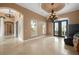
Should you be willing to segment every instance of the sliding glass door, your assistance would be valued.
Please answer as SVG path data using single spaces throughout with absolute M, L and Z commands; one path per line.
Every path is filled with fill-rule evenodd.
M 55 21 L 54 24 L 54 35 L 57 36 L 65 36 L 65 35 L 67 31 L 67 27 L 68 21 L 66 20 L 62 20 L 64 21 Z

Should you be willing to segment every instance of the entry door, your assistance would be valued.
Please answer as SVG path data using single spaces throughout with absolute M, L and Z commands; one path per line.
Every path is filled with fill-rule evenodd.
M 58 22 L 54 22 L 54 35 L 58 36 L 59 34 L 59 23 Z
M 66 20 L 62 20 L 64 21 L 55 21 L 54 24 L 54 35 L 57 36 L 65 36 L 66 32 L 67 34 L 67 29 L 68 21 Z
M 14 23 L 12 22 L 4 22 L 4 26 L 5 34 L 6 36 L 11 35 L 15 34 L 14 33 Z
M 67 31 L 67 21 L 61 21 L 61 36 L 65 36 Z

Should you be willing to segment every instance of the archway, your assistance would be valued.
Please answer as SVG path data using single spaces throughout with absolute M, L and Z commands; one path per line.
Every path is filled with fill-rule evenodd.
M 11 8 L 5 7 L 1 7 L 0 10 L 0 27 L 1 25 L 0 32 L 0 37 L 4 39 L 7 37 L 10 38 L 16 38 L 21 41 L 23 41 L 23 14 Z M 17 22 L 18 22 L 18 23 L 17 24 Z

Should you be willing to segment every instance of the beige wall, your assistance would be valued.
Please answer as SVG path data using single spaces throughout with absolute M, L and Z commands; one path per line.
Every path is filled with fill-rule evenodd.
M 79 24 L 79 10 L 73 12 L 70 12 L 62 15 L 59 15 L 59 19 L 58 20 L 61 20 L 61 19 L 63 20 L 64 19 L 65 20 L 68 18 L 68 22 L 69 22 L 69 24 Z M 52 27 L 54 26 L 52 24 L 51 22 L 47 22 L 47 33 L 48 35 L 52 35 L 53 34 L 53 30 Z M 62 18 L 63 18 L 63 19 Z
M 47 35 L 53 35 L 53 23 L 51 22 L 47 21 Z
M 16 4 L 12 3 L 9 4 L 5 3 L 0 3 L 0 7 L 8 7 L 16 10 L 23 14 L 24 18 L 23 22 L 24 20 L 23 26 L 25 27 L 23 28 L 24 34 L 23 32 L 24 36 L 24 40 L 29 39 L 27 38 L 31 38 L 31 22 L 30 22 L 32 18 L 36 20 L 37 20 L 38 24 L 39 23 L 37 27 L 38 27 L 37 32 L 38 30 L 38 35 L 39 35 L 43 34 L 41 33 L 42 29 L 39 25 L 40 25 L 40 21 L 45 22 L 46 22 L 46 18 L 40 15 L 38 15 L 38 14 L 31 11 L 20 6 Z
M 62 18 L 69 18 L 69 24 L 79 24 L 79 10 L 72 12 L 61 15 L 59 16 Z
M 38 15 L 38 14 L 33 12 L 18 5 L 13 3 L 11 4 L 12 3 L 8 4 L 7 3 L 5 4 L 0 3 L 0 7 L 9 7 L 18 11 L 24 15 L 24 19 L 23 22 L 24 20 L 23 27 L 24 25 L 24 30 L 22 31 L 24 31 L 23 35 L 24 33 L 24 38 L 25 40 L 29 38 L 31 38 L 31 24 L 30 24 L 32 19 L 33 19 L 37 20 L 38 26 L 37 24 L 37 29 L 38 35 L 36 36 L 41 35 L 42 35 L 42 27 L 40 26 L 41 22 L 46 22 L 46 18 L 40 15 Z M 59 16 L 62 18 L 69 18 L 69 23 L 72 24 L 79 24 L 79 11 L 75 11 L 73 12 L 67 13 Z M 49 35 L 54 33 L 52 33 L 53 29 L 52 31 L 52 25 L 53 27 L 52 23 L 48 22 L 46 28 L 47 26 L 47 34 L 49 34 Z
M 41 22 L 46 22 L 46 19 L 43 17 L 37 14 L 32 12 L 32 11 L 27 10 L 26 19 L 24 20 L 25 24 L 24 22 L 25 28 L 24 26 L 25 31 L 24 29 L 25 35 L 24 33 L 26 39 L 27 38 L 31 37 L 31 20 L 33 19 L 37 20 L 37 29 L 38 35 L 37 36 L 42 34 L 42 29 L 40 25 L 41 25 Z M 27 34 L 27 35 L 26 36 L 26 34 Z

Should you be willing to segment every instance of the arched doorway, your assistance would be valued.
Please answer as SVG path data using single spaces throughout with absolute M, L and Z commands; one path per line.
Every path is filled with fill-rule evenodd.
M 0 8 L 0 16 L 1 18 L 0 18 L 0 26 L 2 27 L 0 28 L 0 37 L 5 38 L 5 37 L 8 37 L 8 38 L 17 38 L 22 41 L 23 40 L 23 15 L 19 12 L 11 8 L 4 8 L 2 7 Z M 19 22 L 17 23 L 17 22 Z M 2 16 L 2 17 L 1 16 Z

